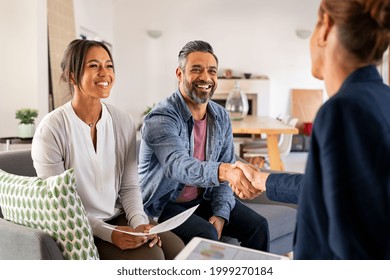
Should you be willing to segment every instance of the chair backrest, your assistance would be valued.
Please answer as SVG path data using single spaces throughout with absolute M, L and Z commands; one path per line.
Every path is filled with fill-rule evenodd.
M 288 124 L 290 119 L 290 115 L 288 114 L 279 114 L 277 118 L 276 119 L 281 121 L 287 124 Z M 279 137 L 278 144 L 278 146 L 279 148 L 282 144 L 284 140 L 284 136 L 286 135 L 282 134 Z
M 293 134 L 283 134 L 283 139 L 279 145 L 279 151 L 281 156 L 284 156 L 289 154 L 291 150 L 292 144 Z M 295 127 L 296 126 L 298 122 L 298 118 L 293 118 L 289 120 L 288 124 Z
M 288 114 L 279 114 L 276 119 L 286 123 L 288 123 L 290 119 L 290 115 Z

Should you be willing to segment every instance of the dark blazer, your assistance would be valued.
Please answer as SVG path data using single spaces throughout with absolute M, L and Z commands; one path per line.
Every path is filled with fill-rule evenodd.
M 355 71 L 345 80 L 338 93 L 332 97 L 320 108 L 314 123 L 310 149 L 305 175 L 271 174 L 267 182 L 267 196 L 271 199 L 282 201 L 299 203 L 297 225 L 294 248 L 294 258 L 299 259 L 390 259 L 390 88 L 384 84 L 375 66 L 367 66 Z

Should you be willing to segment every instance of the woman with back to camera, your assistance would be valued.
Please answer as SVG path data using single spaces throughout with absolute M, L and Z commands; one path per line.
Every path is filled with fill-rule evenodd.
M 238 167 L 243 169 L 255 188 L 265 190 L 270 199 L 288 202 L 298 202 L 299 206 L 294 248 L 294 259 L 390 259 L 390 112 L 390 87 L 384 83 L 377 70 L 376 66 L 381 60 L 390 42 L 390 0 L 323 0 L 319 8 L 318 21 L 310 42 L 312 66 L 312 74 L 317 78 L 324 80 L 329 99 L 320 109 L 314 122 L 310 151 L 304 175 L 278 174 L 261 173 L 247 165 L 237 163 Z M 237 194 L 244 196 L 242 191 L 235 189 Z
M 74 40 L 67 47 L 61 64 L 62 72 L 61 80 L 68 85 L 72 100 L 45 116 L 37 128 L 32 145 L 32 156 L 37 174 L 43 178 L 59 174 L 68 169 L 74 168 L 78 192 L 85 208 L 95 237 L 95 242 L 101 259 L 173 259 L 184 246 L 180 239 L 171 232 L 156 235 L 141 237 L 119 232 L 106 227 L 108 224 L 116 226 L 117 230 L 143 232 L 152 228 L 144 211 L 138 182 L 136 152 L 136 137 L 134 124 L 129 114 L 111 105 L 103 103 L 100 99 L 109 97 L 115 78 L 113 59 L 108 48 L 102 42 L 87 40 Z

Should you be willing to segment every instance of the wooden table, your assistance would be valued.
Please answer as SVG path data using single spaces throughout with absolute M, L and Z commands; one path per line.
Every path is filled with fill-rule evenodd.
M 281 171 L 285 169 L 282 161 L 280 157 L 278 146 L 278 136 L 283 133 L 286 134 L 298 134 L 298 129 L 283 122 L 270 117 L 264 116 L 246 116 L 243 120 L 239 121 L 232 121 L 232 133 L 251 134 L 266 134 L 267 138 L 267 146 L 271 170 L 277 170 Z

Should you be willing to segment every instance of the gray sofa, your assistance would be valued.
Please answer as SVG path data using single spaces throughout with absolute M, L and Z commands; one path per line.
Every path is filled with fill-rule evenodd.
M 264 194 L 252 200 L 242 200 L 246 205 L 266 218 L 268 222 L 270 234 L 270 252 L 277 254 L 286 254 L 293 251 L 293 241 L 296 224 L 297 206 L 296 204 L 292 204 L 273 201 L 267 198 L 266 194 Z M 264 169 L 260 170 L 264 172 L 279 172 L 277 171 L 271 171 Z M 246 162 L 237 155 L 236 155 L 236 159 Z M 234 244 L 238 242 L 226 241 Z
M 0 230 L 1 234 L 0 243 L 0 259 L 63 259 L 61 252 L 53 239 L 47 234 L 41 231 L 15 224 L 2 219 L 1 208 L 0 209 Z M 270 234 L 270 251 L 279 254 L 285 254 L 291 252 L 296 219 L 296 210 L 293 205 L 274 202 L 269 200 L 265 195 L 250 201 L 244 201 L 248 206 L 264 216 L 267 220 L 269 224 Z M 13 174 L 28 176 L 36 176 L 31 157 L 31 150 L 16 150 L 14 151 L 0 152 L 0 169 Z M 238 241 L 228 238 L 223 241 L 235 244 Z
M 62 253 L 53 238 L 48 234 L 42 231 L 9 222 L 4 220 L 0 209 L 0 230 L 1 234 L 0 243 L 0 260 L 46 260 L 55 259 L 59 260 L 63 259 Z M 31 150 L 16 150 L 12 151 L 0 152 L 0 169 L 16 175 L 31 176 L 36 176 L 36 174 L 31 157 Z
M 244 201 L 245 204 L 266 218 L 268 222 L 270 235 L 270 252 L 277 254 L 287 254 L 293 251 L 293 238 L 296 225 L 296 217 L 297 211 L 294 205 L 285 204 L 281 203 L 277 203 L 270 200 L 264 195 L 253 200 Z

